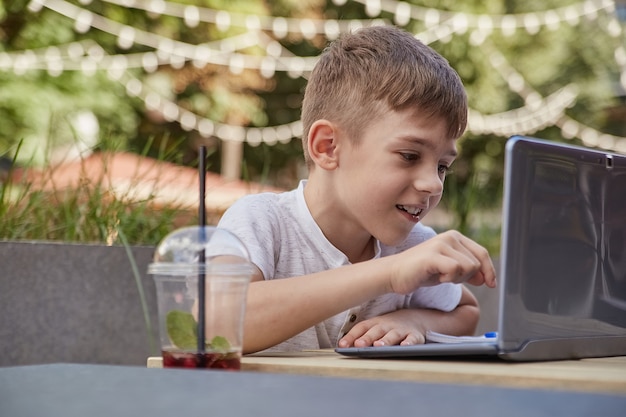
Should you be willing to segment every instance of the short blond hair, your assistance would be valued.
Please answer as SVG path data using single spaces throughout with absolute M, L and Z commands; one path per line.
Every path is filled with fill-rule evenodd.
M 467 96 L 461 80 L 457 73 L 442 56 L 407 32 L 394 26 L 375 26 L 357 30 L 353 33 L 345 34 L 333 42 L 324 50 L 310 76 L 305 90 L 301 118 L 303 125 L 303 148 L 307 166 L 311 164 L 307 149 L 308 134 L 312 125 L 316 120 L 325 119 L 339 124 L 353 140 L 357 141 L 364 127 L 390 109 L 397 111 L 412 108 L 419 114 L 429 117 L 441 117 L 447 121 L 449 138 L 459 138 L 465 130 L 467 122 Z

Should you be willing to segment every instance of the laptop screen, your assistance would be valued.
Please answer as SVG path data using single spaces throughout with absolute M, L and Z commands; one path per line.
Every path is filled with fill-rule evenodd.
M 580 147 L 522 137 L 514 137 L 507 141 L 505 191 L 503 216 L 501 280 L 506 280 L 501 295 L 499 329 L 501 349 L 514 350 L 531 341 L 585 338 L 601 336 L 626 336 L 626 157 Z M 626 339 L 622 339 L 623 350 L 626 354 Z

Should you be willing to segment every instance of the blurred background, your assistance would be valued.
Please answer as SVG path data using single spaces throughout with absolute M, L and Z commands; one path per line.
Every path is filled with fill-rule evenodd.
M 210 171 L 216 176 L 215 191 L 230 184 L 232 193 L 208 198 L 221 203 L 211 207 L 213 222 L 236 197 L 253 191 L 292 189 L 306 175 L 301 150 L 300 104 L 307 77 L 324 47 L 342 32 L 365 26 L 385 24 L 401 26 L 446 57 L 461 76 L 468 91 L 470 107 L 468 130 L 460 144 L 461 155 L 447 180 L 443 203 L 425 222 L 439 229 L 455 227 L 487 246 L 494 255 L 498 252 L 504 142 L 517 133 L 626 154 L 626 0 L 408 0 L 1 0 L 0 5 L 0 185 L 0 238 L 121 242 L 155 244 L 175 225 L 197 222 L 192 202 L 179 198 L 164 198 L 154 187 L 164 175 L 152 173 L 138 193 L 139 165 L 153 160 L 170 169 L 197 168 L 199 145 L 208 147 Z M 135 155 L 131 168 L 111 168 L 120 155 Z M 129 171 L 125 189 L 110 179 L 124 169 Z M 85 165 L 99 156 L 98 173 L 88 173 Z M 194 181 L 170 188 L 196 193 Z M 77 167 L 62 179 L 59 173 L 71 163 Z

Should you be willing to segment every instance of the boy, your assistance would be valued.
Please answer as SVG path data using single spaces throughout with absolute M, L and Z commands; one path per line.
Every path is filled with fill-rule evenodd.
M 279 351 L 341 347 L 424 343 L 427 329 L 456 335 L 473 333 L 479 317 L 477 301 L 460 282 L 495 287 L 495 272 L 487 250 L 454 230 L 439 235 L 418 222 L 441 200 L 445 175 L 457 155 L 456 142 L 466 128 L 467 98 L 459 77 L 444 58 L 406 32 L 391 26 L 365 28 L 337 39 L 322 54 L 307 83 L 302 109 L 303 149 L 310 176 L 295 190 L 280 194 L 267 193 L 243 197 L 224 214 L 218 226 L 231 230 L 245 243 L 258 270 L 249 287 L 243 349 L 247 353 L 268 349 Z

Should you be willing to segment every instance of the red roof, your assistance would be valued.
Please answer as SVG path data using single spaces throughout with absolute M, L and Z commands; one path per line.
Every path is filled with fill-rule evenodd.
M 29 169 L 18 174 L 20 178 L 32 184 L 37 189 L 56 191 L 74 189 L 86 184 L 109 189 L 117 198 L 138 201 L 149 199 L 158 206 L 172 206 L 184 209 L 197 209 L 199 204 L 199 176 L 196 169 L 124 152 L 110 153 L 96 153 L 76 161 L 67 162 L 42 170 Z M 221 214 L 235 201 L 244 195 L 265 192 L 279 192 L 284 190 L 260 184 L 238 180 L 230 181 L 215 173 L 207 172 L 205 183 L 205 206 L 208 213 Z

